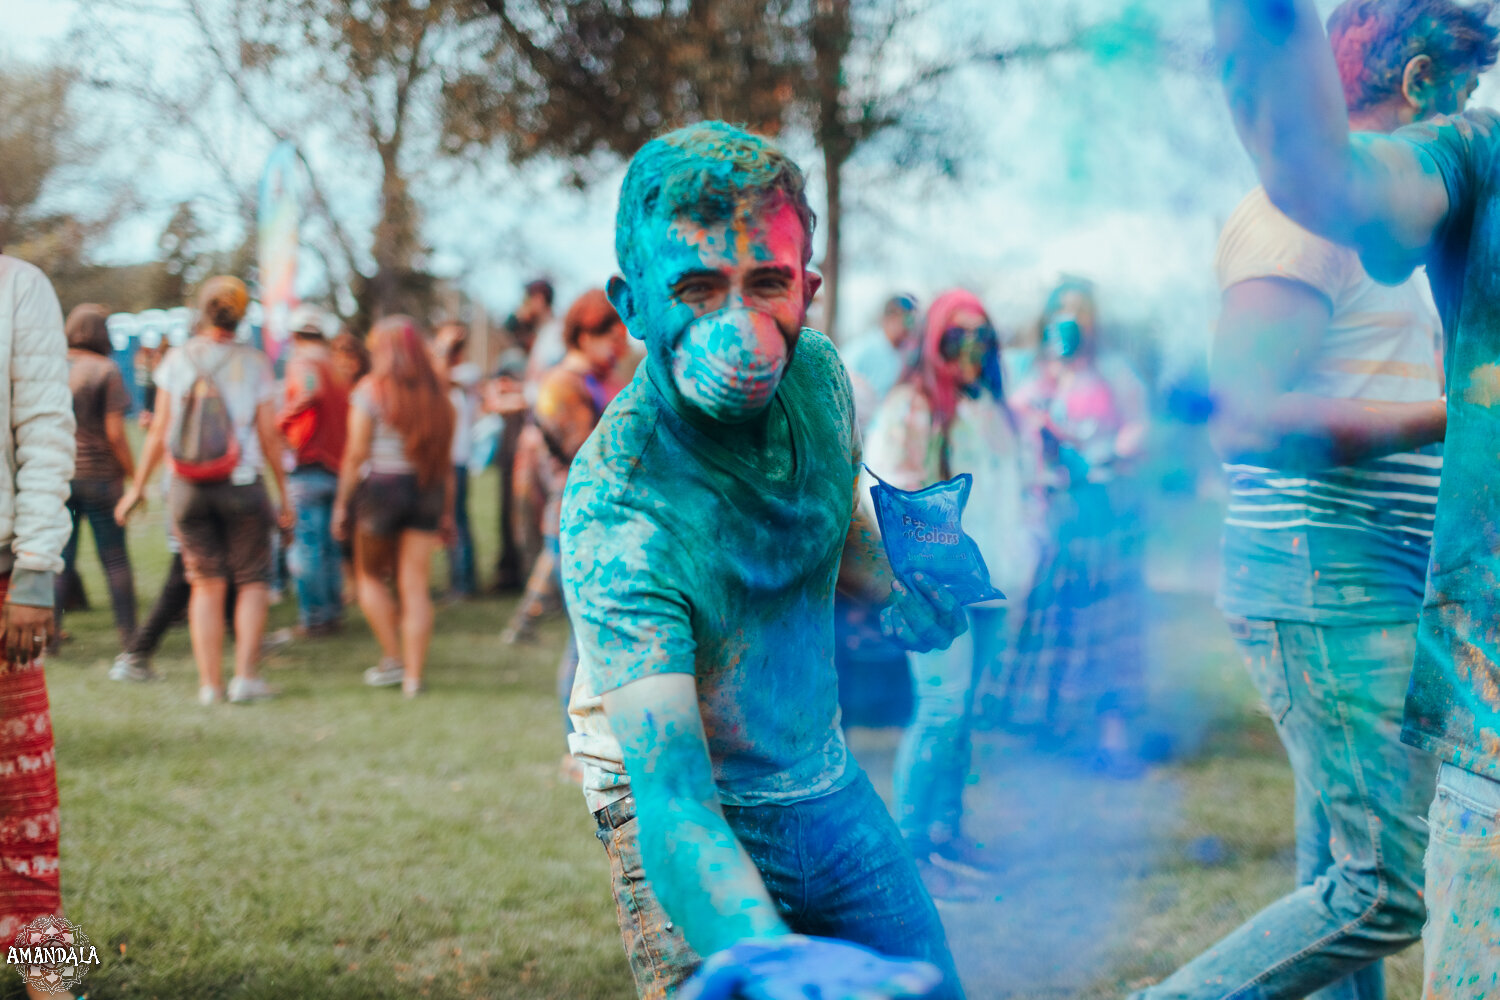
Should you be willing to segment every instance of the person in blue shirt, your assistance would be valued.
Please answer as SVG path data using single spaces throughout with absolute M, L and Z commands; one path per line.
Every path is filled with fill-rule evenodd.
M 829 338 L 802 325 L 820 279 L 808 267 L 813 219 L 800 169 L 769 140 L 721 122 L 680 128 L 647 144 L 633 157 L 622 186 L 615 239 L 620 268 L 607 293 L 631 334 L 645 341 L 648 356 L 634 380 L 611 404 L 572 464 L 561 512 L 560 569 L 581 658 L 569 708 L 576 727 L 569 744 L 585 771 L 585 795 L 611 862 L 620 926 L 641 997 L 676 997 L 704 955 L 703 995 L 728 996 L 740 987 L 824 997 L 962 996 L 941 924 L 896 826 L 846 746 L 839 722 L 833 654 L 833 598 L 836 585 L 879 603 L 886 633 L 912 650 L 947 646 L 966 626 L 955 598 L 926 578 L 894 584 L 873 529 L 856 513 L 855 492 L 861 456 L 849 381 Z

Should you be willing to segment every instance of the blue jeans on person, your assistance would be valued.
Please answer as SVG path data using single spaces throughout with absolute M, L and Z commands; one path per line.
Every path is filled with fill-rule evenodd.
M 477 590 L 473 543 L 468 512 L 468 468 L 461 464 L 454 467 L 455 483 L 453 512 L 455 533 L 453 543 L 446 548 L 450 570 L 450 592 L 456 596 L 468 597 L 473 595 Z
M 62 554 L 66 570 L 55 577 L 55 615 L 60 629 L 67 577 L 76 565 L 81 522 L 86 518 L 90 525 L 97 552 L 105 573 L 110 594 L 115 626 L 123 641 L 127 643 L 135 631 L 137 612 L 132 570 L 127 550 L 125 529 L 115 522 L 114 509 L 124 491 L 121 481 L 74 479 L 67 504 L 72 530 Z
M 1424 1000 L 1500 1000 L 1500 781 L 1444 763 L 1438 772 L 1437 790 L 1429 814 L 1430 843 L 1427 852 L 1425 890 L 1429 916 L 1424 932 Z
M 1400 741 L 1404 701 L 1416 644 L 1416 624 L 1329 627 L 1282 621 L 1231 619 L 1230 625 L 1287 751 L 1296 784 L 1297 864 L 1300 888 L 1272 904 L 1160 984 L 1135 994 L 1139 998 L 1294 1000 L 1309 996 L 1374 1000 L 1385 995 L 1379 960 L 1418 941 L 1424 920 L 1422 857 L 1427 845 L 1426 810 L 1433 797 L 1437 759 Z
M 778 911 L 794 933 L 838 939 L 862 945 L 889 956 L 923 959 L 939 966 L 945 983 L 929 996 L 935 1000 L 963 1000 L 963 993 L 941 921 L 887 809 L 862 771 L 847 787 L 823 796 L 787 805 L 723 806 L 725 818 L 758 870 Z M 646 878 L 641 857 L 632 795 L 596 812 L 597 834 L 610 859 L 613 892 L 627 955 L 641 1000 L 671 999 L 701 961 L 666 913 Z
M 296 468 L 288 475 L 288 489 L 295 513 L 293 570 L 299 607 L 299 621 L 304 627 L 315 628 L 333 625 L 341 621 L 343 607 L 342 553 L 331 533 L 332 510 L 337 487 L 337 476 L 321 466 L 304 465 Z
M 960 834 L 963 792 L 970 767 L 972 748 L 972 710 L 976 680 L 994 653 L 995 640 L 1002 635 L 1004 609 L 970 609 L 969 629 L 944 650 L 907 654 L 913 677 L 915 712 L 899 746 L 894 765 L 895 817 L 902 835 L 913 844 L 946 842 Z
M 557 669 L 557 691 L 561 707 L 564 733 L 565 738 L 575 731 L 568 710 L 579 661 L 577 644 L 569 621 L 567 636 Z M 562 594 L 560 546 L 559 537 L 547 534 L 544 538 L 544 550 L 552 558 L 552 574 L 557 593 Z M 565 598 L 563 603 L 564 621 L 568 622 Z

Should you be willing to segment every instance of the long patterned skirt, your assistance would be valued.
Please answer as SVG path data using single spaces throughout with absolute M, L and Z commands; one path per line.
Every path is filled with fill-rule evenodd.
M 0 662 L 0 947 L 8 946 L 21 926 L 44 914 L 61 914 L 59 875 L 59 800 L 52 729 L 44 671 L 39 660 L 21 668 Z M 7 587 L 0 582 L 0 602 Z
M 1057 738 L 1092 737 L 1096 718 L 1104 712 L 1135 713 L 1144 703 L 1144 629 L 1146 609 L 1144 579 L 1144 536 L 1136 488 L 1129 482 L 1086 485 L 1052 494 L 1048 516 L 1049 540 L 1019 628 L 1014 654 L 1006 657 L 996 684 L 982 694 L 988 721 L 1006 727 L 1043 733 Z

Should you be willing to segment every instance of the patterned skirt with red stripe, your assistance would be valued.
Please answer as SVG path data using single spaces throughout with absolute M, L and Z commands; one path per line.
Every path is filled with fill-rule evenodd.
M 39 660 L 20 668 L 0 661 L 0 946 L 8 946 L 21 926 L 44 914 L 61 914 L 59 875 L 59 800 L 52 729 L 44 672 Z M 0 582 L 0 602 L 4 597 L 4 584 Z

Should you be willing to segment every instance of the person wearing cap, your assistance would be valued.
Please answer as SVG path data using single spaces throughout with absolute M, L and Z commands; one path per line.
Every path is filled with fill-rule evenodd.
M 0 855 L 11 860 L 0 866 L 0 947 L 8 946 L 22 925 L 40 916 L 61 913 L 58 858 L 58 795 L 49 707 L 41 656 L 54 630 L 53 588 L 71 526 L 66 506 L 76 451 L 62 312 L 50 283 L 38 269 L 0 252 L 0 377 L 6 390 L 0 410 L 9 440 L 0 453 L 0 633 L 3 637 L 4 663 L 0 668 Z
M 334 498 L 347 435 L 348 389 L 334 370 L 332 354 L 325 333 L 331 322 L 324 311 L 315 306 L 302 305 L 291 314 L 291 352 L 285 373 L 283 403 L 276 422 L 296 460 L 288 476 L 289 498 L 295 518 L 292 572 L 296 586 L 299 614 L 298 634 L 308 638 L 338 632 L 343 610 L 341 552 L 331 533 Z
M 268 358 L 252 346 L 235 341 L 235 332 L 248 306 L 248 292 L 239 278 L 221 275 L 207 280 L 199 296 L 196 334 L 185 344 L 169 351 L 157 371 L 157 413 L 144 444 L 134 480 L 116 507 L 116 520 L 122 523 L 141 501 L 154 468 L 166 456 L 168 432 L 202 377 L 211 378 L 232 423 L 238 447 L 238 461 L 223 481 L 196 481 L 174 475 L 168 498 L 169 514 L 175 525 L 190 586 L 189 629 L 200 681 L 199 702 L 207 706 L 227 699 L 239 703 L 272 697 L 275 693 L 258 674 L 258 661 L 268 608 L 272 531 L 291 529 L 292 515 L 285 501 L 289 494 L 274 406 L 275 382 Z M 237 589 L 234 611 L 235 655 L 234 676 L 226 691 L 222 676 L 225 594 L 232 579 Z M 275 476 L 283 505 L 279 512 L 273 508 L 262 478 L 267 469 Z
M 897 294 L 888 299 L 882 310 L 879 331 L 867 334 L 841 352 L 854 389 L 857 413 L 862 427 L 866 426 L 879 406 L 909 366 L 916 347 L 917 300 L 909 294 Z

